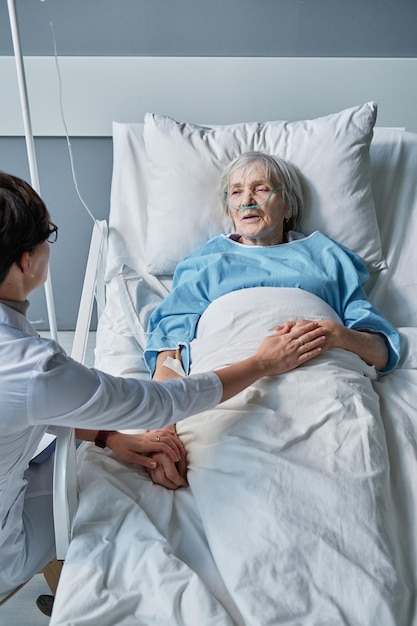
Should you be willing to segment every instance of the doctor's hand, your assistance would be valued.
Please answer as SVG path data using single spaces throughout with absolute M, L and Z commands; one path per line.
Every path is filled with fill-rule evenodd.
M 276 334 L 268 337 L 264 341 L 257 352 L 257 356 L 265 355 L 268 368 L 271 374 L 280 374 L 296 368 L 301 365 L 318 356 L 323 349 L 326 341 L 327 331 L 319 322 L 308 320 L 292 320 L 284 323 L 276 328 Z M 275 358 L 275 363 L 271 362 L 271 357 Z
M 306 363 L 320 354 L 325 341 L 326 331 L 317 322 L 305 321 L 287 322 L 275 328 L 275 333 L 266 337 L 262 342 L 255 354 L 243 360 L 214 371 L 222 383 L 223 392 L 220 402 L 224 402 L 264 376 L 275 376 L 289 371 Z
M 151 471 L 157 470 L 161 461 L 153 457 L 156 455 L 163 455 L 166 464 L 169 462 L 173 464 L 185 462 L 185 449 L 175 430 L 175 426 L 170 426 L 163 429 L 153 430 L 147 431 L 140 434 L 129 434 L 115 431 L 110 433 L 107 439 L 107 445 L 118 459 L 127 463 L 134 463 L 142 466 Z

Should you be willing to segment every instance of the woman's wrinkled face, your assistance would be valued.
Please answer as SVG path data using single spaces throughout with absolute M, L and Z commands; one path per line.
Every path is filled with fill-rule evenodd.
M 284 242 L 284 219 L 289 217 L 283 198 L 281 190 L 272 193 L 276 187 L 268 180 L 260 167 L 255 163 L 237 171 L 231 176 L 228 197 L 228 203 L 230 212 L 236 231 L 240 236 L 240 242 L 249 245 L 276 245 Z M 238 209 L 232 207 L 244 207 Z M 252 209 L 251 205 L 256 205 Z

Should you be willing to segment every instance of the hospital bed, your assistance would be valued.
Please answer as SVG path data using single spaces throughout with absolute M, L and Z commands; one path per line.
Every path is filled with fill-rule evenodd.
M 186 253 L 227 228 L 216 208 L 215 183 L 220 167 L 239 152 L 251 148 L 275 151 L 295 162 L 302 174 L 307 208 L 301 227 L 307 236 L 317 228 L 361 254 L 370 269 L 368 297 L 401 332 L 402 354 L 398 369 L 381 378 L 354 356 L 335 349 L 293 373 L 262 381 L 210 412 L 191 418 L 176 426 L 188 452 L 190 488 L 170 491 L 152 484 L 145 471 L 116 461 L 110 451 L 83 443 L 78 452 L 78 501 L 51 624 L 194 626 L 203 625 L 397 626 L 417 624 L 415 601 L 417 562 L 416 520 L 417 508 L 417 277 L 417 135 L 402 129 L 377 127 L 375 103 L 366 103 L 326 116 L 289 123 L 246 124 L 208 127 L 149 113 L 144 122 L 113 124 L 114 159 L 111 201 L 104 270 L 105 302 L 101 298 L 95 355 L 97 367 L 119 376 L 148 377 L 143 358 L 148 315 L 170 290 L 174 265 Z M 266 331 L 282 320 L 324 316 L 322 305 L 291 289 L 284 297 L 274 289 L 236 292 L 217 303 L 203 317 L 196 346 L 195 370 L 213 369 L 253 351 Z

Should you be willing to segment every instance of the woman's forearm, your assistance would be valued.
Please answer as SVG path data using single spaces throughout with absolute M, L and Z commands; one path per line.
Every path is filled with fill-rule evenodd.
M 356 354 L 369 365 L 375 366 L 378 371 L 383 371 L 388 363 L 389 355 L 387 344 L 383 335 L 366 330 L 353 330 L 341 325 L 336 322 L 328 320 L 324 320 L 320 322 L 328 331 L 325 348 L 338 347 L 350 351 Z
M 164 364 L 168 356 L 174 359 L 178 358 L 178 353 L 174 350 L 167 350 L 159 353 L 156 360 L 156 366 L 154 374 L 152 379 L 156 381 L 162 381 L 167 379 L 176 378 L 180 377 L 180 374 L 170 368 L 165 366 Z
M 215 370 L 214 372 L 221 380 L 223 387 L 223 393 L 221 403 L 236 395 L 255 382 L 264 375 L 265 375 L 254 357 L 251 357 L 244 360 L 219 370 Z
M 93 442 L 97 436 L 99 431 L 98 430 L 94 430 L 78 429 L 79 428 L 75 429 L 75 438 L 79 440 Z
M 365 330 L 358 331 L 350 329 L 344 329 L 349 332 L 345 333 L 346 349 L 356 353 L 369 365 L 373 365 L 379 371 L 384 370 L 388 362 L 389 354 L 385 338 L 382 335 Z

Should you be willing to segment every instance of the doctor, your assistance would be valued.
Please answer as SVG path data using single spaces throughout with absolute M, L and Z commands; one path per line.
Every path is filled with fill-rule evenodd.
M 324 331 L 315 323 L 281 329 L 264 340 L 254 356 L 219 371 L 161 382 L 141 381 L 113 377 L 100 371 L 87 368 L 70 359 L 55 341 L 40 338 L 27 319 L 28 295 L 45 282 L 49 257 L 49 241 L 55 241 L 57 231 L 41 198 L 26 182 L 13 176 L 0 173 L 0 513 L 0 594 L 8 593 L 42 569 L 54 556 L 54 542 L 51 487 L 52 479 L 52 459 L 37 465 L 29 462 L 48 427 L 59 425 L 91 429 L 77 432 L 77 436 L 111 446 L 120 458 L 150 466 L 147 454 L 163 447 L 164 451 L 175 456 L 178 451 L 169 435 L 149 434 L 143 439 L 121 435 L 101 429 L 160 428 L 191 415 L 210 408 L 234 395 L 263 376 L 279 374 L 299 366 L 319 354 L 324 340 Z

